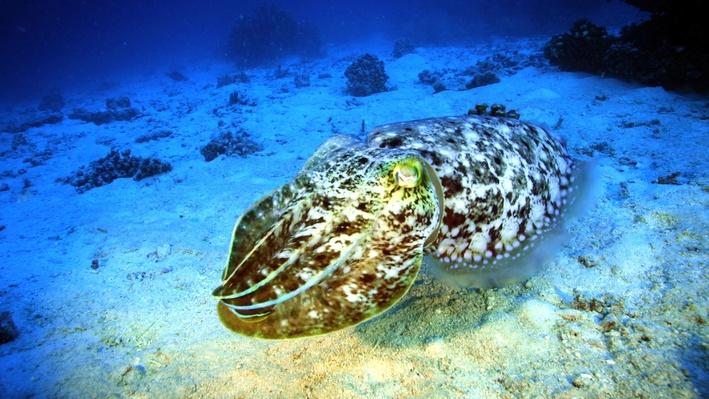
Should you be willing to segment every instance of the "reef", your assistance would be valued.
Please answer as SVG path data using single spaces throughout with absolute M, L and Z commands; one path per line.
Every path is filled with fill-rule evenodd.
M 58 179 L 59 182 L 71 185 L 75 187 L 77 192 L 82 193 L 94 188 L 109 184 L 119 178 L 132 178 L 137 181 L 150 177 L 166 173 L 172 170 L 172 166 L 168 163 L 155 158 L 144 158 L 132 155 L 130 150 L 119 151 L 114 149 L 110 151 L 107 155 L 97 160 L 93 161 L 87 166 L 83 166 L 67 177 Z
M 544 48 L 544 55 L 551 63 L 566 71 L 579 71 L 593 73 L 600 73 L 603 69 L 605 55 L 613 42 L 613 39 L 604 28 L 597 26 L 584 18 L 575 22 L 569 33 L 553 36 Z
M 345 72 L 347 80 L 347 90 L 349 94 L 360 97 L 387 91 L 386 83 L 388 79 L 388 75 L 386 74 L 383 61 L 370 54 L 364 54 L 349 65 Z
M 709 54 L 706 50 L 709 46 L 709 28 L 705 21 L 706 7 L 701 0 L 679 2 L 665 1 L 652 1 L 648 2 L 625 0 L 629 4 L 651 13 L 650 18 L 642 22 L 625 26 L 618 36 L 609 35 L 606 30 L 585 20 L 577 21 L 568 33 L 553 36 L 545 47 L 545 56 L 563 71 L 579 71 L 614 77 L 651 86 L 661 86 L 670 90 L 690 90 L 700 92 L 709 92 Z
M 396 58 L 400 58 L 407 54 L 413 53 L 415 52 L 415 48 L 409 39 L 399 39 L 394 43 L 394 47 L 392 53 L 392 57 Z
M 70 119 L 77 119 L 87 122 L 91 122 L 96 125 L 100 125 L 116 121 L 128 121 L 136 118 L 139 114 L 138 110 L 132 107 L 129 97 L 110 98 L 106 100 L 106 110 L 102 111 L 88 111 L 82 108 L 75 108 L 69 116 Z
M 288 55 L 296 55 L 306 57 L 317 56 L 320 52 L 321 44 L 318 32 L 313 26 L 296 21 L 290 14 L 273 5 L 265 5 L 256 9 L 250 14 L 239 20 L 232 29 L 228 41 L 228 56 L 236 63 L 243 66 L 251 66 L 262 65 Z
M 262 150 L 262 146 L 254 141 L 246 131 L 240 130 L 233 134 L 230 132 L 223 132 L 213 139 L 206 145 L 200 151 L 207 163 L 215 159 L 220 155 L 245 157 L 246 156 Z

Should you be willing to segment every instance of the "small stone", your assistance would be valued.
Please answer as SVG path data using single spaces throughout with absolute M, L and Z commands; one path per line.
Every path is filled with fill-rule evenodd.
M 4 311 L 6 312 L 0 312 L 0 344 L 8 343 L 14 340 L 19 334 L 18 330 L 12 319 L 10 312 Z
M 605 315 L 605 317 L 601 320 L 600 325 L 601 329 L 603 332 L 607 332 L 614 329 L 618 326 L 619 323 L 617 317 L 610 313 L 609 313 Z
M 91 262 L 91 269 L 96 270 L 98 270 L 100 266 L 99 261 L 98 259 L 94 258 Z
M 580 374 L 579 376 L 575 377 L 572 381 L 572 385 L 577 388 L 583 388 L 588 386 L 591 380 L 592 376 L 588 374 Z

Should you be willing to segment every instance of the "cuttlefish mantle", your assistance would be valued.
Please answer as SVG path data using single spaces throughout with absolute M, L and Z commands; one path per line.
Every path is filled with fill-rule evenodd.
M 534 248 L 547 237 L 558 237 L 555 229 L 574 198 L 576 167 L 564 148 L 544 129 L 513 119 L 485 116 L 464 116 L 411 121 L 376 127 L 365 143 L 339 135 L 322 144 L 294 180 L 261 199 L 241 216 L 234 227 L 229 255 L 220 286 L 212 294 L 219 299 L 218 314 L 225 327 L 247 336 L 276 339 L 318 335 L 358 324 L 392 307 L 410 289 L 425 257 L 431 258 L 436 274 L 455 285 L 484 287 L 504 282 L 516 269 L 515 263 L 528 253 L 538 264 L 539 251 Z

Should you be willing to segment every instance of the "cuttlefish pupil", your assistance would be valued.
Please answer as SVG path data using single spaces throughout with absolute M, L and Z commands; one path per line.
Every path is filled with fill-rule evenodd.
M 422 167 L 420 161 L 416 160 L 412 160 L 407 162 L 403 162 L 395 167 L 394 172 L 398 186 L 405 188 L 413 188 L 418 186 L 421 180 L 421 171 Z
M 322 145 L 293 180 L 258 201 L 240 217 L 233 230 L 229 256 L 219 287 L 212 294 L 217 298 L 220 321 L 232 331 L 248 336 L 275 339 L 319 335 L 358 324 L 392 308 L 412 286 L 426 256 L 429 270 L 456 286 L 490 287 L 515 278 L 543 263 L 540 256 L 549 251 L 539 242 L 555 235 L 561 219 L 584 187 L 579 183 L 587 180 L 561 144 L 543 129 L 513 119 L 484 116 L 468 116 L 411 121 L 376 127 L 364 143 L 348 136 L 335 136 Z M 517 262 L 529 258 L 527 267 Z

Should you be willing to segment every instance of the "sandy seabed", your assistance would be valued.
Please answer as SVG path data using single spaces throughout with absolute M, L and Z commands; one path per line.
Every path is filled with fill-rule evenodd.
M 550 67 L 526 68 L 496 84 L 470 90 L 434 92 L 417 80 L 423 69 L 464 68 L 494 52 L 526 47 L 527 42 L 499 42 L 468 48 L 422 48 L 395 61 L 385 46 L 366 48 L 385 60 L 391 91 L 356 99 L 345 94 L 344 68 L 362 51 L 332 48 L 325 59 L 284 64 L 290 71 L 311 74 L 311 86 L 295 88 L 292 77 L 273 79 L 273 69 L 248 70 L 251 82 L 216 88 L 217 76 L 232 71 L 228 64 L 203 65 L 181 70 L 190 80 L 175 83 L 159 71 L 121 83 L 108 91 L 66 93 L 68 107 L 100 108 L 105 98 L 126 95 L 142 115 L 138 119 L 99 126 L 71 119 L 16 134 L 0 133 L 1 181 L 9 186 L 0 198 L 0 311 L 9 311 L 21 335 L 0 347 L 0 397 L 133 398 L 696 398 L 709 396 L 707 372 L 707 235 L 709 231 L 709 99 L 582 74 L 559 72 Z M 520 111 L 523 120 L 544 126 L 563 139 L 574 157 L 594 156 L 598 161 L 603 192 L 590 214 L 570 225 L 568 241 L 539 274 L 520 284 L 484 291 L 452 289 L 433 278 L 426 266 L 411 291 L 395 308 L 356 327 L 314 338 L 269 342 L 236 336 L 220 325 L 210 291 L 218 285 L 234 221 L 255 200 L 292 178 L 318 145 L 335 133 L 358 133 L 383 123 L 461 114 L 481 102 L 499 102 Z M 138 182 L 125 178 L 81 194 L 56 181 L 114 148 L 131 148 L 134 154 L 158 157 L 174 165 L 170 173 Z M 198 150 L 220 130 L 219 123 L 248 130 L 264 150 L 247 157 L 222 157 L 206 163 Z M 246 94 L 256 105 L 230 107 L 227 100 L 234 89 Z M 173 136 L 136 144 L 137 136 L 168 128 Z M 657 184 L 658 179 L 675 174 L 675 184 Z M 15 117 L 22 108 L 7 108 L 4 116 Z M 34 166 L 26 160 L 42 156 L 46 159 Z M 20 133 L 28 143 L 12 145 Z

